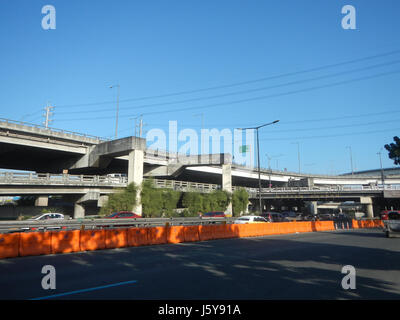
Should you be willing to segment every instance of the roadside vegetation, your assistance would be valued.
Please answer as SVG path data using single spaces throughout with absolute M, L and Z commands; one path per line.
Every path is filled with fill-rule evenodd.
M 233 209 L 233 214 L 238 217 L 241 212 L 245 212 L 248 204 L 248 194 L 244 188 L 240 188 L 232 194 L 226 191 L 220 190 L 215 190 L 210 193 L 203 193 L 192 191 L 185 193 L 169 189 L 160 188 L 156 188 L 153 180 L 150 179 L 143 182 L 141 188 L 131 184 L 115 193 L 110 195 L 108 201 L 101 209 L 99 215 L 104 216 L 119 211 L 131 211 L 137 204 L 137 192 L 141 191 L 142 216 L 151 218 L 158 217 L 186 217 L 197 216 L 201 213 L 212 211 L 226 211 L 231 202 Z

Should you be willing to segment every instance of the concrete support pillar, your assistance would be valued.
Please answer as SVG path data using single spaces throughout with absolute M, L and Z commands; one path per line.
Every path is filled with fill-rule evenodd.
M 103 207 L 108 201 L 109 197 L 107 195 L 103 195 L 101 196 L 100 196 L 97 202 L 97 206 L 99 207 Z
M 374 216 L 373 209 L 373 205 L 372 198 L 370 197 L 361 197 L 360 199 L 360 203 L 366 206 L 367 216 L 369 218 L 373 218 Z
M 129 153 L 128 170 L 128 183 L 134 183 L 139 189 L 137 193 L 137 203 L 136 207 L 132 208 L 132 211 L 139 215 L 142 215 L 142 206 L 141 201 L 140 190 L 143 180 L 143 176 L 144 154 L 144 150 L 134 150 Z
M 74 205 L 74 219 L 84 218 L 85 216 L 85 210 L 84 206 L 80 203 L 77 203 L 77 201 Z
M 223 164 L 222 167 L 222 190 L 232 193 L 232 181 L 231 168 L 231 164 Z M 232 216 L 232 201 L 228 206 L 225 213 L 229 216 Z
M 43 207 L 47 207 L 48 205 L 48 196 L 40 196 L 36 198 L 35 202 L 35 206 Z
M 318 206 L 317 201 L 310 201 L 309 204 L 309 209 L 311 214 L 313 215 L 317 215 L 318 213 Z

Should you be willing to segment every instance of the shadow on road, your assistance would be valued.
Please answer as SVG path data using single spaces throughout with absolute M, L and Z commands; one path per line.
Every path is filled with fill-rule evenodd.
M 252 238 L 229 239 L 134 247 L 86 252 L 0 260 L 0 298 L 9 299 L 33 297 L 39 294 L 38 287 L 42 276 L 39 272 L 33 277 L 27 273 L 27 268 L 38 270 L 45 264 L 54 265 L 57 269 L 57 289 L 55 293 L 135 279 L 139 283 L 133 287 L 96 292 L 86 295 L 67 297 L 73 299 L 251 299 L 400 299 L 400 252 L 386 247 L 384 243 L 378 248 L 368 245 L 369 241 L 375 242 L 384 236 L 376 231 L 352 231 L 328 233 L 313 233 Z M 356 289 L 345 291 L 340 284 L 344 276 L 341 272 L 344 265 L 353 265 L 356 269 Z M 366 244 L 352 246 L 350 238 Z M 18 282 L 25 282 L 25 288 L 21 292 Z

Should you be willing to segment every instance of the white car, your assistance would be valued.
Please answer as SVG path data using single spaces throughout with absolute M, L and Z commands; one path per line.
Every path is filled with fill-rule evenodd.
M 38 215 L 32 217 L 26 220 L 42 220 L 59 219 L 63 219 L 65 218 L 63 214 L 59 213 L 46 213 Z
M 37 215 L 30 218 L 26 220 L 27 222 L 32 221 L 41 221 L 60 220 L 64 220 L 65 218 L 65 216 L 63 214 L 59 213 L 45 213 L 43 214 Z M 41 227 L 37 228 L 33 227 L 34 228 L 28 227 L 24 227 L 20 229 L 25 231 L 30 230 L 40 230 L 47 229 L 45 230 L 61 229 L 61 227 L 57 226 L 53 226 L 55 227 Z
M 242 216 L 240 217 L 234 221 L 234 224 L 240 224 L 257 223 L 268 223 L 270 222 L 266 219 L 262 217 L 258 216 Z

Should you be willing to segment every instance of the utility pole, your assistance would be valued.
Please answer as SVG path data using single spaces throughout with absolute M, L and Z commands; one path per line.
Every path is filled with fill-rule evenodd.
M 298 148 L 298 172 L 300 175 L 301 171 L 300 158 L 300 146 L 299 148 L 300 143 L 299 142 L 295 142 L 291 144 L 297 144 Z
M 201 151 L 202 156 L 204 153 L 204 144 L 202 140 L 202 132 L 204 128 L 204 113 L 199 113 L 201 114 L 195 114 L 194 117 L 196 117 L 200 116 L 201 118 L 201 128 L 200 135 Z
M 47 129 L 50 122 L 51 123 L 54 120 L 50 119 L 51 117 L 54 113 L 50 111 L 54 110 L 55 107 L 53 106 L 49 106 L 49 104 L 47 104 L 47 106 L 43 109 L 47 112 L 44 114 L 45 120 L 43 123 L 43 124 Z
M 112 88 L 117 87 L 117 95 L 116 116 L 116 122 L 115 135 L 115 139 L 117 139 L 118 135 L 118 125 L 119 109 L 119 100 L 120 90 L 120 86 L 118 83 L 117 85 L 113 85 L 109 87 Z
M 354 175 L 353 163 L 352 154 L 352 150 L 351 146 L 347 146 L 346 148 L 348 148 L 350 152 L 351 169 L 352 175 L 353 177 Z

